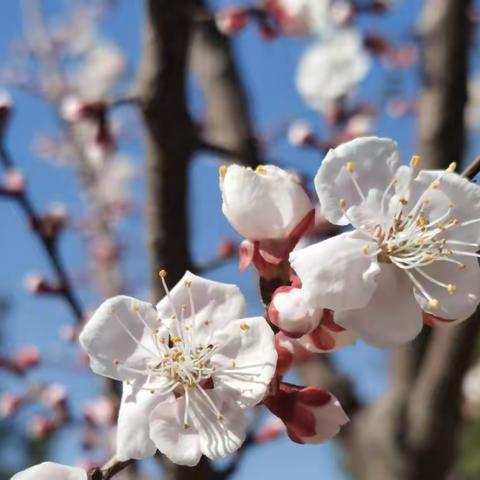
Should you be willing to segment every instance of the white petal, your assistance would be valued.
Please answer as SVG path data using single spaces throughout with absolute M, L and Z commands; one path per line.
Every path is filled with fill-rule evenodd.
M 245 299 L 238 287 L 234 285 L 211 281 L 195 275 L 187 271 L 184 276 L 171 291 L 170 296 L 177 312 L 178 322 L 182 306 L 186 304 L 185 319 L 185 324 L 195 326 L 195 342 L 207 346 L 214 332 L 221 329 L 232 321 L 244 317 L 246 310 L 246 304 Z M 166 324 L 171 324 L 172 308 L 169 300 L 166 295 L 157 305 L 157 312 Z M 191 316 L 188 287 L 191 291 L 195 312 L 195 319 Z M 190 287 L 185 286 L 185 282 L 191 282 Z
M 475 311 L 480 301 L 480 269 L 477 258 L 473 257 L 457 256 L 453 256 L 456 260 L 460 261 L 465 265 L 465 269 L 459 269 L 457 265 L 447 262 L 435 262 L 422 270 L 433 278 L 445 284 L 450 284 L 456 288 L 455 294 L 450 294 L 447 289 L 434 284 L 418 274 L 415 275 L 432 298 L 436 299 L 439 303 L 438 308 L 431 308 L 426 298 L 414 289 L 415 297 L 422 309 L 440 318 L 450 320 L 464 320 L 471 316 Z
M 353 175 L 366 198 L 369 189 L 374 188 L 383 192 L 391 181 L 400 163 L 401 159 L 397 143 L 388 138 L 368 137 L 362 137 L 343 144 L 336 148 L 329 151 L 323 161 L 315 178 L 315 186 L 325 217 L 332 223 L 344 225 L 349 223 L 339 205 L 340 200 L 344 199 L 348 208 L 359 204 L 363 201 L 352 180 Z M 354 174 L 349 173 L 346 168 L 348 162 L 353 162 Z
M 149 419 L 150 414 L 158 405 L 162 406 L 169 399 L 173 397 L 173 394 L 166 396 L 151 393 L 145 390 L 135 390 L 124 382 L 122 396 L 117 425 L 117 447 L 116 456 L 121 461 L 146 458 L 154 455 L 156 451 L 155 445 L 151 439 Z
M 368 246 L 368 252 L 374 252 L 377 248 L 375 243 L 357 238 L 349 232 L 331 238 L 300 250 L 293 251 L 290 256 L 290 262 L 302 283 L 302 288 L 307 302 L 316 308 L 326 308 L 337 310 L 360 308 L 366 305 L 376 288 L 376 277 L 379 271 L 376 258 L 365 254 L 363 249 Z
M 303 437 L 302 439 L 305 443 L 312 444 L 318 444 L 326 441 L 338 434 L 342 426 L 349 422 L 349 418 L 345 413 L 339 401 L 331 394 L 331 399 L 326 405 L 314 408 L 314 414 L 316 418 L 316 425 L 315 427 L 316 435 L 312 437 Z
M 274 344 L 274 333 L 263 317 L 253 317 L 232 322 L 221 331 L 215 334 L 213 344 L 219 343 L 223 346 L 218 353 L 212 356 L 211 363 L 217 367 L 217 372 L 212 376 L 216 389 L 223 390 L 246 406 L 252 406 L 258 404 L 263 398 L 275 371 L 277 359 L 277 355 Z
M 205 397 L 198 389 L 192 391 L 192 413 L 193 423 L 200 436 L 200 444 L 202 453 L 212 460 L 222 458 L 236 451 L 242 444 L 245 439 L 248 421 L 240 407 L 231 401 L 215 388 L 212 390 L 205 390 L 204 393 L 209 396 L 217 411 L 214 411 L 210 404 Z
M 304 217 L 312 207 L 308 196 L 296 177 L 278 167 L 271 165 L 264 165 L 258 173 L 248 168 L 232 164 L 227 170 L 220 182 L 223 200 L 223 212 L 231 224 L 240 235 L 250 240 L 285 239 L 292 230 Z
M 117 296 L 106 301 L 100 306 L 92 317 L 86 324 L 79 338 L 80 343 L 91 359 L 91 367 L 95 373 L 112 378 L 122 380 L 130 379 L 136 376 L 134 373 L 123 370 L 120 365 L 137 369 L 144 370 L 147 362 L 157 354 L 152 339 L 151 329 L 145 326 L 153 328 L 158 327 L 156 311 L 151 304 L 137 300 L 131 297 L 123 296 Z
M 200 446 L 200 440 L 198 432 L 195 426 L 185 429 L 183 420 L 185 404 L 183 397 L 176 399 L 173 398 L 169 401 L 161 403 L 157 408 L 153 410 L 150 416 L 150 435 L 158 450 L 168 457 L 172 462 L 178 465 L 192 466 L 197 465 L 200 460 L 202 453 Z
M 346 328 L 352 330 L 368 343 L 380 347 L 393 347 L 409 341 L 416 337 L 421 330 L 423 324 L 421 312 L 416 303 L 412 293 L 412 284 L 404 272 L 390 264 L 381 263 L 381 271 L 377 279 L 377 288 L 368 305 L 361 309 L 335 312 L 335 321 Z
M 270 321 L 284 331 L 295 336 L 299 336 L 307 333 L 316 328 L 322 317 L 323 313 L 323 309 L 311 309 L 304 298 L 302 289 L 298 288 L 290 288 L 283 291 L 275 291 L 269 310 L 269 315 Z
M 67 466 L 50 462 L 44 462 L 17 473 L 11 477 L 11 480 L 87 480 L 87 474 L 85 470 L 79 468 Z

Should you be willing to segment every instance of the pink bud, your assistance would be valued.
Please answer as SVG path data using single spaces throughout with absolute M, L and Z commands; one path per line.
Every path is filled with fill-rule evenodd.
M 41 416 L 34 416 L 31 420 L 28 429 L 31 437 L 37 439 L 42 439 L 46 438 L 52 434 L 56 430 L 55 422 L 51 419 L 47 417 Z
M 38 366 L 41 358 L 39 350 L 36 346 L 31 345 L 23 347 L 16 352 L 12 360 L 12 364 L 14 368 L 20 371 L 24 371 L 31 368 Z
M 288 286 L 284 286 L 278 288 L 274 293 L 268 309 L 269 320 L 287 335 L 293 338 L 298 338 L 310 332 L 316 328 L 322 318 L 323 310 L 312 309 L 304 300 L 302 289 Z
M 316 137 L 312 128 L 310 124 L 302 120 L 296 120 L 290 124 L 287 135 L 289 143 L 293 146 L 297 147 L 302 146 L 312 146 L 316 144 Z
M 41 395 L 41 399 L 45 405 L 52 409 L 59 409 L 63 410 L 66 408 L 66 404 L 68 397 L 66 388 L 62 385 L 57 384 L 53 384 L 48 386 L 42 391 Z
M 286 429 L 285 425 L 279 417 L 272 416 L 255 432 L 254 437 L 255 442 L 260 443 L 265 443 L 276 439 L 282 436 L 286 433 Z
M 42 275 L 38 274 L 31 274 L 27 276 L 25 282 L 25 286 L 27 290 L 31 293 L 36 295 L 45 294 L 59 294 L 63 289 L 61 285 L 52 283 L 48 280 Z
M 330 393 L 318 387 L 302 387 L 281 382 L 275 393 L 266 398 L 264 402 L 271 412 L 282 420 L 286 426 L 289 437 L 294 441 L 298 443 L 314 444 L 323 442 L 335 436 L 340 430 L 341 426 L 345 425 L 349 420 L 337 399 Z
M 13 195 L 17 195 L 23 192 L 25 188 L 25 181 L 24 177 L 20 171 L 14 170 L 9 170 L 5 173 L 4 180 L 5 188 L 9 193 Z
M 237 33 L 245 28 L 248 22 L 248 11 L 244 9 L 232 7 L 224 10 L 218 13 L 216 17 L 216 24 L 219 31 L 226 35 L 231 35 Z
M 219 242 L 217 249 L 218 253 L 218 255 L 222 258 L 231 258 L 237 255 L 237 250 L 238 248 L 236 244 L 233 240 L 229 239 L 225 239 Z
M 0 396 L 0 418 L 4 418 L 10 416 L 16 412 L 21 407 L 24 402 L 24 397 L 10 393 L 6 393 Z

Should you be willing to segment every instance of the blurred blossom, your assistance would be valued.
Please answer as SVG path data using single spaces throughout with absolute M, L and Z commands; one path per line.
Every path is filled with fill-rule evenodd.
M 20 171 L 14 170 L 8 170 L 4 176 L 4 186 L 10 193 L 15 194 L 19 194 L 23 192 L 25 187 L 25 179 L 23 175 Z
M 279 23 L 284 34 L 298 36 L 314 34 L 322 36 L 327 36 L 346 20 L 349 14 L 344 14 L 347 7 L 346 2 L 342 2 L 329 0 L 267 0 L 266 4 L 267 8 L 276 18 Z
M 5 393 L 0 396 L 0 419 L 5 418 L 13 414 L 21 407 L 25 400 L 22 396 L 10 393 Z
M 52 409 L 65 409 L 68 396 L 67 390 L 65 386 L 58 384 L 52 384 L 45 387 L 41 393 L 40 397 L 43 403 L 47 406 Z
M 296 76 L 296 83 L 298 91 L 308 106 L 317 110 L 324 111 L 337 101 L 350 97 L 355 91 L 360 82 L 365 78 L 370 69 L 370 58 L 363 46 L 363 42 L 359 33 L 352 29 L 348 29 L 340 32 L 325 42 L 315 44 L 307 49 L 300 61 Z
M 245 9 L 233 7 L 230 7 L 218 12 L 215 19 L 218 30 L 226 35 L 231 35 L 236 33 L 244 29 L 248 22 L 248 13 Z
M 21 348 L 15 353 L 12 359 L 12 363 L 17 370 L 23 371 L 37 366 L 40 362 L 41 357 L 39 349 L 33 345 L 29 345 Z
M 272 415 L 267 420 L 254 434 L 254 440 L 258 443 L 265 443 L 276 439 L 286 434 L 286 429 L 285 425 L 281 419 L 277 417 Z
M 77 92 L 82 98 L 89 99 L 100 99 L 106 96 L 118 82 L 126 67 L 126 62 L 122 52 L 116 45 L 111 42 L 104 40 L 97 40 L 87 52 L 83 64 L 72 76 L 71 80 Z
M 217 248 L 218 256 L 224 258 L 230 258 L 236 256 L 238 248 L 237 244 L 232 240 L 230 239 L 225 239 L 221 241 L 220 241 Z
M 32 417 L 29 422 L 28 428 L 28 432 L 31 437 L 35 439 L 42 439 L 46 438 L 52 434 L 56 430 L 56 426 L 54 421 L 47 417 L 38 415 Z
M 303 120 L 299 119 L 294 121 L 290 124 L 288 129 L 287 136 L 288 140 L 291 145 L 296 147 L 300 146 L 313 145 L 316 141 L 315 134 L 311 125 L 307 122 Z
M 103 396 L 87 403 L 84 408 L 84 416 L 86 421 L 97 427 L 105 427 L 113 425 L 115 421 L 116 411 L 115 403 L 107 397 Z

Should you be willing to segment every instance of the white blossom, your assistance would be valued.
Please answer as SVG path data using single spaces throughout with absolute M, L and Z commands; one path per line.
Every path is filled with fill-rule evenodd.
M 299 92 L 306 104 L 315 109 L 326 111 L 332 104 L 341 99 L 350 96 L 356 89 L 359 84 L 366 76 L 370 68 L 370 58 L 364 47 L 361 35 L 353 29 L 342 29 L 329 38 L 321 42 L 316 43 L 307 49 L 300 60 L 296 76 L 296 85 Z
M 123 392 L 117 430 L 117 457 L 121 460 L 151 456 L 158 449 L 177 464 L 196 465 L 202 454 L 214 460 L 238 450 L 245 437 L 247 425 L 244 409 L 258 404 L 263 398 L 275 371 L 277 357 L 272 330 L 263 317 L 244 318 L 246 307 L 244 297 L 236 286 L 206 280 L 187 272 L 181 281 L 170 292 L 166 285 L 163 270 L 161 276 L 167 294 L 156 306 L 129 297 L 121 296 L 110 299 L 103 303 L 86 325 L 80 336 L 80 343 L 89 355 L 91 368 L 97 373 L 123 382 Z
M 79 468 L 67 466 L 50 462 L 44 462 L 17 473 L 10 480 L 87 480 L 87 474 L 85 470 Z
M 455 173 L 453 164 L 445 171 L 418 171 L 419 157 L 413 157 L 410 166 L 401 166 L 398 145 L 392 140 L 366 136 L 341 145 L 327 154 L 315 178 L 315 185 L 325 217 L 331 222 L 340 225 L 352 224 L 354 230 L 290 253 L 291 266 L 300 278 L 306 301 L 315 306 L 335 310 L 335 322 L 355 332 L 366 341 L 379 346 L 393 346 L 413 339 L 422 328 L 422 310 L 445 322 L 465 320 L 474 312 L 480 300 L 479 266 L 477 261 L 480 236 L 480 187 Z
M 255 171 L 250 168 L 236 165 L 220 168 L 220 186 L 223 200 L 222 211 L 231 224 L 240 235 L 252 241 L 282 239 L 286 239 L 293 230 L 312 208 L 310 199 L 296 176 L 278 167 L 271 165 L 260 166 Z

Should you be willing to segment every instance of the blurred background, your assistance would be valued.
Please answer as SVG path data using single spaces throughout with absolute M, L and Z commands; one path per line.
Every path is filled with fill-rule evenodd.
M 406 162 L 418 152 L 429 167 L 443 168 L 453 161 L 468 163 L 479 154 L 480 90 L 477 36 L 478 2 L 461 0 L 305 0 L 256 3 L 239 0 L 133 2 L 125 0 L 3 0 L 0 9 L 0 479 L 8 479 L 12 473 L 45 459 L 88 468 L 102 464 L 111 456 L 117 387 L 92 374 L 75 340 L 82 322 L 104 298 L 123 292 L 146 300 L 160 296 L 155 276 L 160 266 L 168 268 L 171 285 L 187 267 L 215 280 L 238 284 L 248 300 L 252 315 L 263 311 L 254 270 L 238 273 L 237 247 L 240 239 L 222 216 L 217 167 L 231 160 L 253 165 L 270 162 L 299 173 L 311 191 L 313 178 L 327 149 L 358 135 L 390 136 L 399 143 Z M 340 439 L 313 447 L 293 444 L 262 410 L 253 423 L 251 441 L 236 458 L 188 472 L 149 459 L 117 478 L 181 478 L 286 479 L 298 474 L 327 479 L 480 479 L 480 370 L 475 367 L 479 321 L 474 320 L 468 330 L 460 326 L 454 338 L 438 338 L 429 331 L 402 352 L 381 351 L 360 342 L 320 361 L 300 352 L 292 382 L 326 385 L 339 396 L 353 420 Z M 316 238 L 334 233 L 318 213 Z M 141 42 L 146 33 L 154 36 L 155 42 Z M 320 3 L 329 5 L 317 18 Z M 332 41 L 328 28 L 339 30 Z M 420 434 L 411 433 L 423 421 Z

